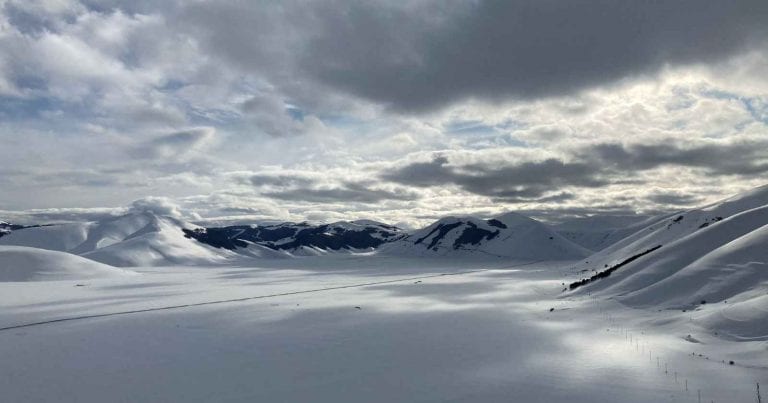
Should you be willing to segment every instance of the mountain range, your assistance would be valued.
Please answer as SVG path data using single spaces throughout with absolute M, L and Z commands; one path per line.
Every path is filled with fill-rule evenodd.
M 768 284 L 768 185 L 709 205 L 659 216 L 587 217 L 552 226 L 514 212 L 488 218 L 470 216 L 441 218 L 425 228 L 410 231 L 370 220 L 342 221 L 328 224 L 288 223 L 269 225 L 242 225 L 206 228 L 147 210 L 132 210 L 126 214 L 94 222 L 40 225 L 27 227 L 0 221 L 0 281 L 28 281 L 82 277 L 124 276 L 131 272 L 117 267 L 127 267 L 248 264 L 260 259 L 282 259 L 329 254 L 374 254 L 393 257 L 466 259 L 477 258 L 510 261 L 561 261 L 568 266 L 572 281 L 563 291 L 565 296 L 572 294 L 602 295 L 631 306 L 667 309 L 695 310 L 705 304 L 729 304 L 727 309 L 704 315 L 700 320 L 715 331 L 727 332 L 728 336 L 744 339 L 768 333 L 768 295 L 765 291 Z

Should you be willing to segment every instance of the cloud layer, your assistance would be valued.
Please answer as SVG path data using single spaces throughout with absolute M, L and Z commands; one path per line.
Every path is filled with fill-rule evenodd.
M 574 1 L 296 1 L 262 4 L 218 0 L 165 2 L 93 0 L 0 1 L 0 119 L 0 210 L 6 217 L 64 219 L 89 218 L 124 209 L 134 200 L 173 200 L 181 214 L 208 222 L 370 218 L 416 226 L 442 214 L 491 214 L 513 209 L 551 220 L 597 212 L 616 214 L 661 212 L 705 202 L 761 184 L 768 167 L 768 3 L 759 0 L 654 2 Z

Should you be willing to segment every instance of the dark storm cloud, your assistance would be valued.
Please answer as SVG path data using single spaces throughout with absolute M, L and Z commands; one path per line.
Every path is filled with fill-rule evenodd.
M 348 202 L 367 203 L 376 203 L 389 200 L 413 200 L 418 198 L 418 195 L 411 191 L 400 189 L 395 191 L 377 188 L 361 183 L 350 183 L 352 182 L 331 187 L 309 188 L 297 188 L 271 192 L 262 193 L 263 196 L 281 200 L 313 202 L 320 203 Z
M 546 198 L 550 201 L 563 201 L 568 199 L 569 195 L 565 193 L 553 195 L 549 193 L 567 186 L 592 187 L 601 187 L 609 183 L 601 179 L 594 167 L 584 163 L 573 163 L 552 159 L 535 162 L 525 162 L 500 166 L 477 164 L 458 166 L 449 165 L 448 159 L 444 157 L 436 157 L 430 162 L 422 162 L 414 163 L 383 173 L 381 179 L 411 186 L 422 187 L 456 185 L 468 192 L 491 197 L 496 200 L 510 202 L 524 202 Z
M 435 8 L 399 9 L 366 3 L 347 3 L 324 15 L 319 33 L 310 42 L 302 67 L 323 82 L 355 94 L 391 105 L 398 109 L 424 109 L 468 97 L 496 98 L 529 97 L 562 93 L 640 73 L 653 71 L 668 63 L 711 62 L 765 39 L 768 22 L 768 2 L 761 0 L 733 1 L 624 1 L 602 0 L 562 1 L 482 1 L 470 4 L 454 2 L 455 12 L 441 12 Z
M 724 175 L 740 175 L 747 176 L 761 174 L 768 172 L 768 141 L 754 141 L 743 143 L 702 145 L 685 147 L 670 140 L 659 144 L 641 145 L 602 144 L 581 152 L 580 157 L 593 163 L 603 169 L 617 169 L 621 171 L 632 171 L 653 169 L 665 165 L 695 167 L 705 169 L 709 174 Z
M 558 202 L 572 199 L 572 194 L 561 192 L 565 187 L 597 188 L 620 183 L 630 184 L 634 173 L 666 166 L 699 168 L 709 175 L 736 175 L 744 177 L 755 177 L 768 172 L 768 141 L 759 141 L 731 144 L 684 146 L 670 139 L 660 144 L 650 145 L 626 145 L 610 143 L 596 145 L 575 151 L 568 161 L 551 158 L 541 161 L 517 162 L 513 161 L 491 164 L 479 164 L 453 165 L 446 156 L 437 156 L 428 162 L 415 162 L 383 172 L 379 177 L 383 180 L 418 187 L 433 187 L 455 185 L 468 192 L 490 197 L 495 201 L 513 203 L 536 202 Z M 659 204 L 682 205 L 690 204 L 698 200 L 659 195 L 649 200 Z
M 667 65 L 713 62 L 749 48 L 765 46 L 768 28 L 768 2 L 761 0 L 716 1 L 712 0 L 639 1 L 591 0 L 502 0 L 492 1 L 351 2 L 347 1 L 303 2 L 285 2 L 268 10 L 237 2 L 219 3 L 196 3 L 185 10 L 184 17 L 202 36 L 210 51 L 248 69 L 273 69 L 272 76 L 298 74 L 282 84 L 291 85 L 309 78 L 327 85 L 404 111 L 426 110 L 471 97 L 488 99 L 523 98 L 560 94 L 638 74 L 651 73 Z M 293 48 L 293 52 L 285 53 L 283 48 Z M 296 71 L 285 70 L 288 64 Z M 276 63 L 283 56 L 285 63 Z

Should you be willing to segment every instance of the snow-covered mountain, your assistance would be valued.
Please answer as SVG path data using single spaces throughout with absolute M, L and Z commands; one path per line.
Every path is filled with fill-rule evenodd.
M 74 223 L 25 228 L 16 230 L 0 239 L 0 245 L 13 245 L 67 252 L 114 266 L 151 266 L 218 263 L 224 261 L 227 256 L 216 249 L 189 239 L 184 236 L 183 229 L 194 230 L 198 227 L 175 218 L 157 215 L 149 211 L 132 211 L 127 214 L 96 222 Z
M 329 251 L 354 250 L 371 250 L 383 244 L 403 237 L 405 234 L 400 228 L 369 220 L 345 221 L 319 225 L 312 225 L 308 223 L 284 223 L 275 225 L 255 226 L 232 226 L 216 228 L 206 228 L 184 229 L 185 236 L 214 247 L 239 251 L 244 248 L 253 249 L 257 247 L 266 248 L 277 251 L 286 251 L 292 254 L 314 254 Z
M 589 254 L 588 250 L 562 237 L 543 223 L 516 213 L 507 213 L 500 216 L 486 220 L 474 217 L 449 217 L 443 218 L 423 229 L 414 232 L 400 240 L 387 245 L 382 248 L 383 253 L 399 255 L 434 256 L 488 256 L 518 259 L 545 260 L 567 260 L 583 258 Z

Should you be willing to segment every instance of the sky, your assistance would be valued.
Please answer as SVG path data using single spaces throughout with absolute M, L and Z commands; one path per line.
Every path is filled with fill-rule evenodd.
M 550 222 L 591 214 L 656 214 L 704 204 L 766 183 L 768 163 L 768 3 L 764 0 L 715 0 L 623 1 L 607 0 L 241 1 L 0 0 L 0 219 L 30 222 L 90 220 L 149 204 L 199 223 L 216 224 L 278 221 L 372 219 L 414 228 L 446 215 L 473 214 L 485 216 L 514 210 Z

